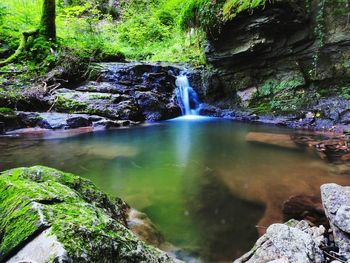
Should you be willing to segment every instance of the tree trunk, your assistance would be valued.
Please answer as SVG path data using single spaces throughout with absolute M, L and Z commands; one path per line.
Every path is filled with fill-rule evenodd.
M 56 19 L 55 9 L 56 7 L 55 0 L 44 0 L 42 14 L 39 29 L 21 33 L 23 34 L 20 44 L 15 53 L 5 60 L 0 61 L 0 67 L 12 62 L 17 59 L 25 48 L 27 40 L 30 36 L 35 37 L 38 35 L 45 37 L 49 41 L 56 41 L 56 30 L 55 17 Z
M 56 6 L 55 4 L 55 0 L 44 0 L 43 5 L 43 7 L 41 19 L 39 31 L 42 36 L 44 36 L 47 40 L 54 41 L 56 40 L 56 33 L 55 16 L 56 18 L 55 10 Z
M 23 35 L 21 40 L 19 46 L 15 52 L 15 53 L 5 60 L 1 61 L 0 62 L 0 67 L 12 62 L 17 59 L 22 52 L 25 48 L 26 43 L 28 39 L 30 36 L 34 36 L 38 34 L 38 30 L 34 30 L 30 31 L 24 32 L 21 34 Z

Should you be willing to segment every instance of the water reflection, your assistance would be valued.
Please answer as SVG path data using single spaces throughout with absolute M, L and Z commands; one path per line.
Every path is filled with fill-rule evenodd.
M 184 122 L 181 127 L 176 134 L 175 139 L 174 147 L 176 150 L 177 156 L 177 160 L 180 166 L 184 167 L 186 166 L 189 159 L 189 154 L 191 147 L 191 138 L 190 136 L 191 134 L 189 130 L 190 128 L 190 123 L 188 122 Z

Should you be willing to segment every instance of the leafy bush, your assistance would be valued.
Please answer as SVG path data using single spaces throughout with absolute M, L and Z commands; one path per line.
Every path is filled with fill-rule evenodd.
M 5 107 L 0 107 L 0 114 L 14 114 L 14 111 L 12 109 Z
M 267 1 L 268 0 L 219 0 L 215 1 L 207 0 L 190 0 L 186 2 L 181 13 L 180 24 L 183 28 L 196 27 L 201 27 L 206 30 L 206 32 L 213 34 L 213 30 L 214 31 L 220 30 L 221 25 L 227 21 L 232 19 L 240 13 L 246 11 L 252 11 L 257 8 L 264 7 Z
M 189 0 L 184 6 L 179 19 L 181 27 L 185 29 L 193 27 L 200 27 L 204 29 L 209 32 L 213 29 L 218 29 L 222 21 L 222 14 L 221 10 L 222 6 L 222 1 L 215 2 L 208 0 Z
M 350 100 L 350 87 L 346 86 L 344 87 L 342 87 L 340 91 L 340 96 L 346 99 Z
M 249 10 L 253 10 L 256 8 L 265 6 L 267 0 L 227 0 L 223 6 L 223 17 L 226 21 L 231 19 L 241 12 Z
M 3 4 L 4 3 L 0 3 L 0 25 L 2 25 L 4 21 L 4 17 L 7 13 L 7 9 L 6 8 Z

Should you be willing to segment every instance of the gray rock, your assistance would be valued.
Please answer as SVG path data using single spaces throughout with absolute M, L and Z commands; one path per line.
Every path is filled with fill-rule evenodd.
M 250 102 L 252 99 L 254 95 L 257 91 L 257 89 L 256 87 L 252 87 L 243 90 L 237 91 L 237 96 L 240 98 L 242 106 L 244 107 L 248 107 Z
M 350 206 L 346 205 L 341 206 L 337 212 L 334 218 L 334 222 L 336 226 L 337 226 L 343 231 L 347 233 L 350 233 Z
M 87 127 L 92 125 L 92 121 L 90 120 L 88 116 L 73 116 L 75 117 L 71 117 L 66 120 L 66 125 L 67 123 L 68 128 L 72 128 Z
M 30 242 L 26 245 L 17 253 L 6 262 L 7 263 L 30 262 L 49 262 L 54 258 L 58 262 L 65 262 L 69 263 L 73 262 L 67 257 L 67 253 L 62 244 L 57 240 L 56 236 L 52 234 L 50 228 L 41 233 Z M 67 261 L 61 261 L 66 258 L 69 260 Z
M 329 219 L 330 224 L 333 231 L 335 244 L 339 247 L 339 253 L 346 255 L 347 258 L 350 258 L 350 209 L 349 205 L 350 203 L 350 187 L 345 187 L 335 184 L 325 184 L 321 186 L 321 195 L 327 218 Z
M 291 220 L 284 224 L 274 224 L 269 227 L 266 232 L 256 243 L 253 249 L 238 259 L 233 262 L 236 263 L 244 263 L 242 262 L 255 263 L 280 262 L 307 263 L 312 263 L 323 262 L 324 258 L 322 252 L 319 248 L 320 243 L 323 239 L 324 227 L 310 227 L 306 221 L 299 221 Z
M 181 115 L 181 110 L 175 98 L 175 77 L 181 71 L 180 67 L 165 63 L 140 63 L 100 63 L 93 66 L 93 74 L 91 74 L 89 81 L 72 90 L 62 88 L 56 91 L 52 99 L 55 103 L 55 110 L 61 112 L 96 114 L 114 120 L 149 121 L 158 121 L 173 118 Z
M 87 127 L 92 126 L 92 123 L 102 120 L 104 118 L 97 116 L 91 116 L 84 114 L 72 114 L 62 113 L 48 112 L 44 113 L 26 112 L 17 112 L 17 116 L 18 122 L 22 128 L 34 127 L 38 127 L 46 129 L 70 129 L 82 127 Z
M 340 122 L 345 125 L 349 125 L 350 123 L 350 111 L 349 109 L 344 111 L 340 114 Z M 350 101 L 349 104 L 350 106 Z
M 224 109 L 231 109 L 238 111 L 243 107 L 248 109 L 244 94 L 239 92 L 253 87 L 257 88 L 259 98 L 250 103 L 249 108 L 257 113 L 267 112 L 272 115 L 279 114 L 291 114 L 299 117 L 294 120 L 284 122 L 283 125 L 294 128 L 327 129 L 334 129 L 334 125 L 341 126 L 346 124 L 348 129 L 350 122 L 350 115 L 349 110 L 350 100 L 340 97 L 341 87 L 346 86 L 350 79 L 350 74 L 348 60 L 350 53 L 350 38 L 347 15 L 337 15 L 334 10 L 346 10 L 346 2 L 332 1 L 325 2 L 315 1 L 305 9 L 305 1 L 282 1 L 269 1 L 269 4 L 250 13 L 243 12 L 222 24 L 220 30 L 212 29 L 207 38 L 205 53 L 212 74 L 204 72 L 202 90 L 199 94 L 203 94 L 202 101 Z M 325 5 L 323 15 L 325 24 L 324 28 L 325 46 L 319 50 L 315 27 L 318 21 L 319 7 Z M 301 112 L 312 112 L 315 116 L 309 114 L 307 120 L 299 121 Z M 320 58 L 315 61 L 315 54 Z
M 90 81 L 76 88 L 76 91 L 87 92 L 109 93 L 114 94 L 122 94 L 126 93 L 131 90 L 130 86 L 123 85 L 106 82 L 102 82 Z

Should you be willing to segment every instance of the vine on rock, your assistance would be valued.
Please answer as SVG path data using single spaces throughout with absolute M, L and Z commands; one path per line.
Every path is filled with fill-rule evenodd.
M 316 50 L 313 55 L 312 64 L 312 68 L 310 71 L 311 78 L 315 79 L 316 78 L 318 73 L 319 73 L 318 67 L 321 50 L 324 45 L 325 35 L 325 9 L 326 1 L 328 0 L 320 0 L 317 5 L 317 12 L 315 24 L 314 32 L 316 39 Z

